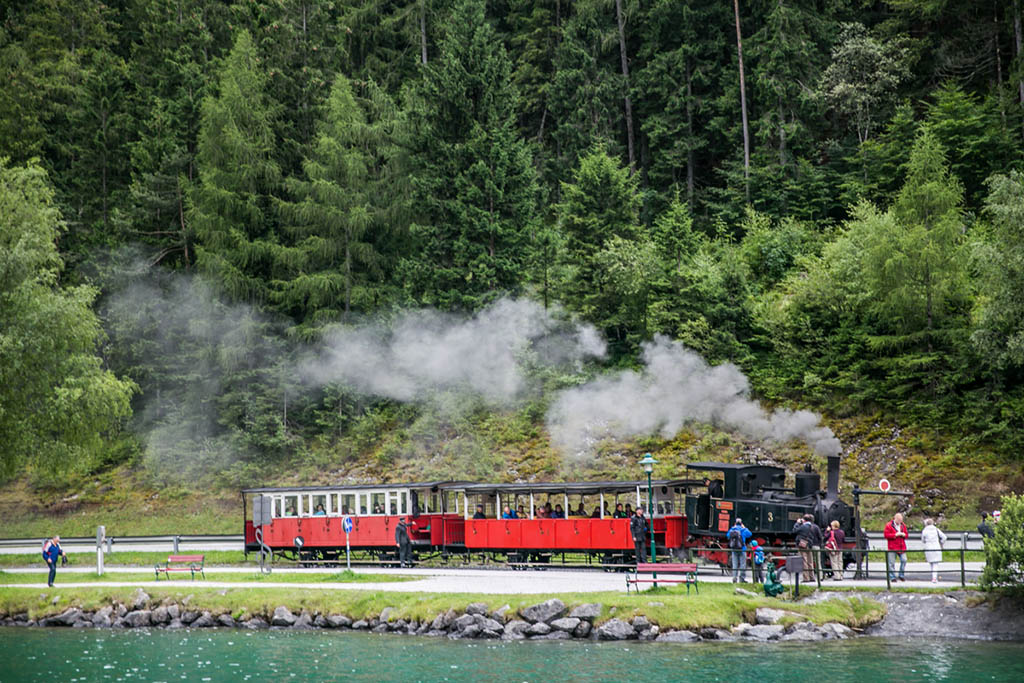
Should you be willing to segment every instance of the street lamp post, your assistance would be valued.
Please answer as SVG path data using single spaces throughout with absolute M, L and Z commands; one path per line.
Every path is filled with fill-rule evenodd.
M 656 560 L 655 541 L 653 522 L 653 499 L 651 479 L 654 465 L 658 462 L 650 453 L 646 453 L 644 457 L 640 462 L 646 472 L 648 485 L 648 519 L 650 531 L 650 562 L 654 564 Z

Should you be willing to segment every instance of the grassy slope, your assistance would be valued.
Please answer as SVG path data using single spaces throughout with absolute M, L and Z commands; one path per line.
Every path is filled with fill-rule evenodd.
M 670 441 L 650 439 L 607 446 L 595 457 L 587 459 L 564 458 L 552 450 L 537 419 L 523 411 L 506 414 L 483 412 L 450 421 L 424 415 L 406 424 L 389 424 L 368 441 L 357 456 L 335 444 L 314 444 L 303 458 L 263 474 L 246 485 L 326 484 L 341 481 L 407 481 L 420 479 L 527 480 L 542 481 L 641 477 L 635 461 L 648 450 L 659 459 L 655 477 L 681 477 L 686 462 L 701 460 L 754 461 L 783 465 L 792 472 L 809 463 L 824 473 L 824 461 L 799 444 L 772 447 L 743 441 L 713 429 L 682 433 Z M 207 484 L 154 485 L 139 468 L 124 466 L 110 471 L 81 478 L 60 488 L 33 487 L 26 476 L 0 487 L 0 537 L 42 537 L 56 532 L 66 536 L 92 536 L 98 524 L 106 525 L 108 535 L 241 533 L 241 499 L 236 489 L 214 490 Z M 842 487 L 847 493 L 854 483 L 873 489 L 881 477 L 889 478 L 895 488 L 915 491 L 913 517 L 944 515 L 940 523 L 947 529 L 973 529 L 979 510 L 996 508 L 999 496 L 1011 491 L 1024 491 L 1024 473 L 1019 463 L 1005 462 L 979 446 L 971 450 L 885 422 L 874 415 L 827 421 L 844 445 Z M 894 510 L 896 501 L 866 496 L 863 514 L 872 529 Z

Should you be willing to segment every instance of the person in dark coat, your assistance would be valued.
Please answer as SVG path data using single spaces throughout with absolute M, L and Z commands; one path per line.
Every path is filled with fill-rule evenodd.
M 66 563 L 66 556 L 60 545 L 60 535 L 56 535 L 44 544 L 42 552 L 44 558 L 49 568 L 48 586 L 53 587 L 55 579 L 58 558 L 63 557 Z
M 400 567 L 413 566 L 413 562 L 411 548 L 411 543 L 408 530 L 407 518 L 400 518 L 395 530 L 395 538 L 398 549 Z
M 630 529 L 634 544 L 637 563 L 645 562 L 647 558 L 645 551 L 645 542 L 649 533 L 649 526 L 644 514 L 643 509 L 638 507 L 635 511 L 633 516 L 630 520 Z
M 798 519 L 793 528 L 793 532 L 799 552 L 803 559 L 804 564 L 803 571 L 803 580 L 807 582 L 815 580 L 815 551 L 821 547 L 823 540 L 822 531 L 814 521 L 812 515 L 806 514 L 802 519 Z
M 983 512 L 981 516 L 981 521 L 977 526 L 978 533 L 985 539 L 994 537 L 994 529 L 987 523 L 988 513 Z
M 476 506 L 476 510 L 473 516 L 473 519 L 486 519 L 486 516 L 484 512 L 484 506 L 479 504 Z
M 613 514 L 613 518 L 618 519 L 628 517 L 623 507 L 623 504 L 619 503 L 615 507 L 614 513 Z

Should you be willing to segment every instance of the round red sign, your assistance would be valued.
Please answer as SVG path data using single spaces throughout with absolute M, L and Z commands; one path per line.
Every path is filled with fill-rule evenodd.
M 890 488 L 890 482 L 884 478 L 879 481 L 879 487 L 882 492 L 887 492 Z

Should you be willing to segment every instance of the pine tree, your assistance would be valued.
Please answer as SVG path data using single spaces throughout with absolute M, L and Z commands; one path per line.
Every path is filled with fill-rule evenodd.
M 199 179 L 192 196 L 191 221 L 198 239 L 197 254 L 199 266 L 215 278 L 232 298 L 258 304 L 267 301 L 270 281 L 276 277 L 277 228 L 273 212 L 272 197 L 280 182 L 280 170 L 274 157 L 275 141 L 272 125 L 279 109 L 266 92 L 267 78 L 260 67 L 256 49 L 248 32 L 241 31 L 219 74 L 217 94 L 208 96 L 203 101 L 197 156 Z
M 475 309 L 502 293 L 515 292 L 521 287 L 529 230 L 536 208 L 536 182 L 529 145 L 518 138 L 516 115 L 518 95 L 511 78 L 511 63 L 485 18 L 483 0 L 461 0 L 450 15 L 438 58 L 428 64 L 411 100 L 411 151 L 415 168 L 412 178 L 417 216 L 413 231 L 416 253 L 405 260 L 401 270 L 411 295 L 419 301 L 449 309 Z

